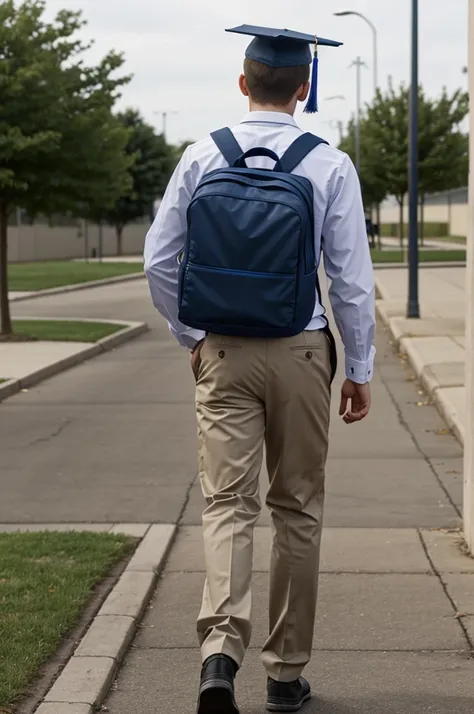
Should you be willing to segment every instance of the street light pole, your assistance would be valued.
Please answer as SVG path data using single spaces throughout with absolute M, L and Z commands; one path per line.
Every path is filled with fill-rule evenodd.
M 464 496 L 463 500 L 464 534 L 471 553 L 474 553 L 474 307 L 473 303 L 474 297 L 474 135 L 471 131 L 470 138 L 469 204 L 468 209 L 468 227 L 466 277 L 466 335 L 465 370 L 466 392 L 466 418 L 464 452 Z M 469 62 L 468 73 L 470 94 L 474 97 L 474 0 L 469 0 Z M 474 127 L 474 104 L 470 106 L 470 124 Z
M 412 41 L 410 103 L 409 130 L 409 286 L 407 312 L 407 318 L 419 318 L 420 314 L 418 290 L 418 0 L 412 0 Z
M 334 13 L 335 16 L 343 17 L 348 16 L 355 16 L 360 18 L 370 27 L 373 39 L 373 86 L 374 96 L 376 95 L 378 86 L 378 43 L 377 28 L 366 16 L 359 12 L 353 11 L 343 11 Z
M 360 138 L 360 124 L 361 102 L 361 68 L 366 64 L 359 57 L 349 66 L 351 67 L 356 66 L 356 111 L 355 134 L 355 164 L 357 172 L 360 176 L 360 161 L 361 157 Z

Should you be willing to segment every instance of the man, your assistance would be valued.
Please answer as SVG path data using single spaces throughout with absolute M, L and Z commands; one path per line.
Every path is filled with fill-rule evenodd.
M 374 249 L 375 247 L 375 228 L 371 217 L 369 213 L 366 213 L 365 216 L 366 228 L 367 236 L 369 240 L 371 248 Z
M 254 273 L 234 297 L 228 290 L 233 281 L 249 275 L 248 270 L 224 270 L 225 280 L 215 289 L 217 268 L 210 267 L 200 287 L 192 283 L 194 299 L 182 297 L 194 269 L 189 253 L 207 245 L 208 232 L 217 231 L 224 246 L 246 212 L 227 202 L 227 216 L 216 218 L 221 196 L 214 195 L 208 207 L 211 222 L 189 249 L 190 236 L 195 229 L 196 203 L 203 177 L 213 171 L 216 181 L 229 164 L 216 146 L 216 139 L 208 138 L 187 148 L 170 182 L 158 214 L 145 243 L 145 268 L 154 304 L 167 321 L 178 342 L 191 351 L 191 366 L 197 382 L 196 399 L 200 447 L 199 472 L 207 507 L 202 517 L 207 576 L 198 626 L 203 664 L 197 714 L 238 714 L 233 682 L 250 641 L 253 531 L 260 512 L 259 479 L 264 442 L 270 484 L 266 502 L 271 511 L 274 534 L 270 575 L 269 635 L 261 656 L 268 675 L 268 711 L 297 711 L 311 696 L 310 685 L 300 676 L 311 655 L 316 602 L 330 407 L 330 392 L 335 356 L 314 273 L 311 316 L 299 333 L 280 338 L 260 337 L 256 328 L 209 330 L 186 326 L 179 318 L 183 309 L 196 310 L 206 290 L 216 302 L 227 293 L 228 308 L 238 311 L 245 302 L 250 325 L 249 296 L 259 278 L 275 280 L 274 302 L 276 315 L 283 271 Z M 330 299 L 345 350 L 346 379 L 342 388 L 340 413 L 346 425 L 365 419 L 370 409 L 370 386 L 374 357 L 374 284 L 358 176 L 348 156 L 321 143 L 296 166 L 293 175 L 311 187 L 315 226 L 311 230 L 316 266 L 323 253 L 326 273 L 331 282 Z M 293 117 L 298 103 L 308 98 L 311 35 L 243 26 L 232 31 L 256 36 L 246 52 L 244 71 L 239 80 L 240 92 L 249 99 L 249 112 L 232 132 L 241 152 L 259 147 L 275 158 L 249 158 L 255 169 L 253 179 L 241 156 L 226 177 L 234 182 L 230 197 L 241 191 L 266 191 L 255 178 L 269 178 L 275 161 L 303 136 Z M 276 209 L 271 197 L 258 208 L 250 202 L 248 212 L 263 210 L 259 224 L 249 217 L 248 230 L 240 233 L 239 240 L 254 247 L 249 262 L 267 247 L 258 239 Z M 315 58 L 311 101 L 314 106 L 317 63 Z M 184 267 L 178 296 L 178 266 L 182 259 Z M 230 246 L 240 261 L 240 246 L 235 242 Z M 283 260 L 279 254 L 268 257 L 268 263 Z M 261 304 L 252 297 L 256 315 Z M 247 171 L 246 178 L 238 181 L 240 171 Z M 319 38 L 319 44 L 338 45 Z

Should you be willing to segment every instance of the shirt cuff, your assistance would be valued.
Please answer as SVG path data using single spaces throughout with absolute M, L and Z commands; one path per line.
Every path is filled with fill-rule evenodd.
M 190 329 L 189 331 L 180 334 L 176 336 L 180 344 L 190 350 L 194 349 L 198 342 L 202 341 L 206 336 L 206 332 L 194 329 Z
M 368 361 L 361 361 L 353 359 L 346 354 L 345 359 L 345 366 L 347 378 L 355 383 L 364 384 L 372 380 L 374 369 L 375 348 L 372 345 Z

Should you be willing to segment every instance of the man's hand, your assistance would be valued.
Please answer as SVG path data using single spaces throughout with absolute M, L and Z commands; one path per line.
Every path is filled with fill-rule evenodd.
M 341 394 L 341 400 L 339 414 L 343 417 L 343 421 L 347 424 L 352 424 L 365 418 L 369 412 L 371 404 L 371 398 L 370 383 L 358 384 L 346 379 L 342 387 Z
M 201 362 L 201 351 L 203 344 L 204 340 L 201 340 L 195 347 L 191 352 L 191 367 L 196 381 L 197 381 L 199 373 Z

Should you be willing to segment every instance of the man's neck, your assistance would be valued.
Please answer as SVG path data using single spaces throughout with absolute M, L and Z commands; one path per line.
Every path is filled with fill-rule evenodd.
M 249 108 L 250 112 L 266 112 L 283 113 L 287 114 L 293 118 L 295 111 L 295 107 L 289 105 L 281 106 L 267 104 L 263 105 L 252 102 L 249 102 Z

